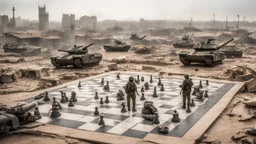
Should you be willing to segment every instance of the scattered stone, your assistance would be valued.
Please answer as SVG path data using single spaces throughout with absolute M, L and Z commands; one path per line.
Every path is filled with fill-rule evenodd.
M 111 71 L 114 70 L 118 70 L 118 67 L 116 63 L 112 63 L 108 65 L 108 69 Z
M 127 62 L 127 58 L 125 56 L 121 56 L 116 58 L 115 58 L 111 60 L 111 62 L 118 63 L 126 63 Z
M 164 134 L 168 134 L 169 132 L 169 127 L 167 126 L 158 126 L 158 132 Z

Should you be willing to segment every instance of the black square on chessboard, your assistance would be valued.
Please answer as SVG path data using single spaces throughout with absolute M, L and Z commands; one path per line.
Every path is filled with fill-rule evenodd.
M 102 113 L 104 116 L 104 118 L 112 119 L 122 121 L 128 118 L 129 118 L 129 116 L 119 115 L 112 114 Z
M 82 110 L 68 109 L 61 109 L 61 112 L 71 113 L 74 114 L 85 115 L 89 115 L 94 112 L 90 111 Z
M 105 133 L 106 132 L 112 128 L 113 128 L 113 126 L 109 126 L 105 125 L 101 127 L 96 130 L 96 132 L 101 132 Z
M 49 123 L 50 124 L 60 126 L 71 128 L 75 129 L 87 123 L 83 122 L 81 122 L 72 120 L 60 119 L 55 119 L 55 120 Z
M 174 107 L 175 106 L 163 104 L 163 105 L 159 107 L 161 108 L 165 108 L 170 109 Z
M 138 138 L 142 139 L 149 133 L 147 132 L 146 132 L 135 130 L 130 129 L 126 131 L 121 135 L 125 136 Z

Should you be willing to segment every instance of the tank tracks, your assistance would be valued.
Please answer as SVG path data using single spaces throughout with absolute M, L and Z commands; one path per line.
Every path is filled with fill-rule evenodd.
M 74 66 L 81 69 L 86 68 L 92 67 L 97 65 L 101 62 L 99 61 L 100 62 L 89 63 L 83 64 L 81 60 L 82 59 L 75 59 L 74 62 Z M 61 65 L 56 62 L 56 59 L 51 59 L 51 63 L 57 68 L 60 69 L 58 68 L 63 68 L 67 66 L 65 65 Z

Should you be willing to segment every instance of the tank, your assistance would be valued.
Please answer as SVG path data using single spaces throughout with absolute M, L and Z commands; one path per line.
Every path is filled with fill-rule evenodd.
M 25 44 L 14 44 L 8 43 L 4 45 L 3 46 L 4 52 L 7 53 L 21 53 L 21 54 L 26 56 L 27 54 L 27 56 L 32 55 L 37 55 L 41 54 L 41 48 L 32 46 L 30 46 L 24 43 Z
M 235 39 L 231 39 L 219 46 L 216 44 L 214 42 L 215 39 L 209 39 L 205 42 L 202 42 L 195 45 L 194 47 L 194 51 L 192 52 L 186 52 L 184 51 L 179 54 L 179 58 L 181 62 L 185 65 L 189 65 L 194 62 L 201 63 L 203 63 L 209 66 L 214 66 L 214 65 L 222 63 L 222 62 L 225 58 L 225 53 L 219 50 L 223 47 Z
M 228 46 L 229 45 L 225 46 L 220 50 L 223 52 L 224 52 L 227 58 L 240 57 L 242 57 L 243 53 L 243 51 L 239 50 L 238 49 L 236 46 L 237 45 L 232 45 Z
M 133 40 L 138 41 L 142 40 L 147 36 L 145 35 L 141 37 L 139 37 L 136 33 L 132 33 L 134 34 L 131 34 L 130 39 Z
M 116 52 L 127 52 L 131 47 L 131 46 L 126 44 L 126 43 L 119 40 L 115 40 L 117 39 L 114 40 L 115 44 L 110 44 L 102 46 L 104 47 L 104 48 L 107 52 L 111 51 Z
M 182 38 L 182 41 L 180 42 L 175 43 L 172 45 L 176 48 L 193 48 L 194 47 L 194 43 L 193 42 L 189 37 L 188 35 L 184 35 Z
M 93 66 L 98 65 L 102 59 L 102 55 L 99 53 L 89 53 L 87 48 L 95 44 L 93 44 L 92 42 L 92 44 L 85 46 L 74 46 L 74 48 L 70 50 L 57 50 L 59 51 L 69 53 L 61 57 L 51 57 L 51 62 L 56 68 L 60 68 L 64 67 L 73 66 L 77 68 L 85 68 Z

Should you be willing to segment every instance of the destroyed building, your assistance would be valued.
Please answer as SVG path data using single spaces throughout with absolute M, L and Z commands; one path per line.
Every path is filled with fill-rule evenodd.
M 42 7 L 38 6 L 38 11 L 39 25 L 39 30 L 43 31 L 48 29 L 49 25 L 49 14 L 50 13 L 46 12 L 46 7 L 45 5 Z
M 27 31 L 23 32 L 10 32 L 4 33 L 4 38 L 6 43 L 10 43 L 17 44 L 26 43 L 30 45 L 36 46 L 40 46 L 41 44 L 41 33 L 38 31 Z
M 73 14 L 63 14 L 62 19 L 62 29 L 65 30 L 69 30 L 74 31 L 75 27 L 75 15 Z
M 81 28 L 86 28 L 90 30 L 95 30 L 96 28 L 97 21 L 97 17 L 95 16 L 85 16 L 87 15 L 80 17 L 78 21 L 78 27 Z

